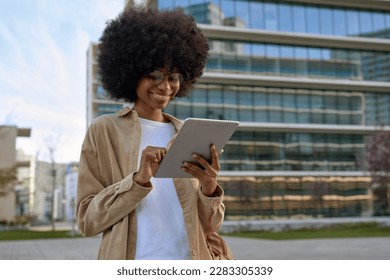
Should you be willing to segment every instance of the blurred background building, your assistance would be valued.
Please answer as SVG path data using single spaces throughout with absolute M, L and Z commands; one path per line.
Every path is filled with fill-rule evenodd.
M 75 195 L 74 191 L 66 195 L 67 186 L 66 181 L 66 174 L 70 172 L 71 167 L 78 166 L 77 162 L 68 164 L 39 161 L 37 156 L 27 155 L 21 150 L 16 150 L 16 141 L 17 137 L 30 137 L 32 129 L 6 125 L 8 126 L 0 126 L 0 226 L 9 225 L 22 225 L 28 222 L 37 223 L 46 223 L 51 222 L 53 210 L 53 216 L 55 220 L 66 220 L 66 212 L 72 212 L 68 208 L 73 205 L 65 199 L 71 200 Z
M 65 187 L 65 211 L 64 220 L 68 221 L 69 222 L 75 222 L 76 216 L 76 199 L 77 189 L 78 167 L 78 163 L 74 162 L 72 163 L 71 163 L 66 166 Z
M 30 166 L 28 161 L 18 160 L 15 147 L 16 147 L 16 141 L 17 137 L 30 137 L 31 133 L 31 129 L 27 128 L 19 128 L 15 126 L 2 125 L 0 128 L 0 225 L 4 224 L 10 221 L 15 221 L 16 216 L 21 213 L 29 210 L 24 208 L 24 200 L 28 199 L 29 189 L 24 187 L 24 185 L 20 179 L 22 175 L 19 173 L 19 169 Z
M 189 97 L 174 100 L 165 111 L 181 119 L 192 117 L 240 120 L 240 126 L 226 147 L 221 159 L 220 183 L 225 190 L 226 219 L 240 219 L 361 216 L 378 215 L 378 210 L 388 206 L 374 202 L 375 191 L 371 188 L 369 175 L 364 168 L 365 140 L 379 129 L 390 131 L 390 6 L 388 1 L 371 1 L 353 0 L 349 1 L 317 0 L 287 1 L 193 0 L 152 0 L 146 4 L 153 9 L 182 8 L 186 13 L 193 16 L 209 40 L 210 46 L 209 59 L 203 76 Z M 96 61 L 97 43 L 91 43 L 87 53 L 87 126 L 98 116 L 120 110 L 124 105 L 106 98 L 106 93 L 100 83 Z

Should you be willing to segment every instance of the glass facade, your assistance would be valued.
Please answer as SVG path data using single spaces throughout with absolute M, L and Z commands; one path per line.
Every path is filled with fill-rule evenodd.
M 366 202 L 371 198 L 367 191 L 369 183 L 369 178 L 365 177 L 341 178 L 343 177 L 312 177 L 308 176 L 302 177 L 288 177 L 284 176 L 264 177 L 247 177 L 224 177 L 218 180 L 225 191 L 224 202 L 226 209 L 225 215 L 231 220 L 255 219 L 290 218 L 321 217 L 333 217 L 360 216 L 361 213 L 369 211 L 369 204 Z
M 95 118 L 101 115 L 105 114 L 109 114 L 117 111 L 123 108 L 122 104 L 112 100 L 111 101 L 108 99 L 108 95 L 100 83 L 95 85 L 94 95 L 93 97 L 95 101 L 93 107 L 94 105 L 94 113 L 93 118 Z
M 223 170 L 280 171 L 357 171 L 361 170 L 362 152 L 364 148 L 364 138 L 362 135 L 346 134 L 341 134 L 285 132 L 258 132 L 236 131 L 221 157 L 221 166 Z
M 165 1 L 158 1 L 158 9 L 167 9 L 177 7 L 181 7 L 196 18 L 198 23 L 217 25 L 231 25 L 253 29 L 259 29 L 282 32 L 289 32 L 313 34 L 317 35 L 350 36 L 385 38 L 390 38 L 390 12 L 378 10 L 367 10 L 355 8 L 324 6 L 310 4 L 294 3 L 291 1 L 256 1 L 250 0 L 246 1 L 228 0 L 163 0 Z
M 113 113 L 123 108 L 123 104 L 117 101 L 109 99 L 108 95 L 101 84 L 100 77 L 98 69 L 97 58 L 98 50 L 97 45 L 92 43 L 89 48 L 87 52 L 87 111 L 87 128 L 91 124 L 94 119 L 104 114 L 108 114 Z
M 390 48 L 379 51 L 362 45 L 362 40 L 388 42 L 390 47 L 390 7 L 371 9 L 353 8 L 350 3 L 344 7 L 325 5 L 289 1 L 221 0 L 151 0 L 150 7 L 160 9 L 169 9 L 180 7 L 205 27 L 213 26 L 216 33 L 209 38 L 210 52 L 204 75 L 188 97 L 174 99 L 165 111 L 181 119 L 190 117 L 239 120 L 241 125 L 226 146 L 220 160 L 222 169 L 219 181 L 225 191 L 226 219 L 252 219 L 282 217 L 330 217 L 376 215 L 372 210 L 378 208 L 373 201 L 369 178 L 364 171 L 363 162 L 366 140 L 378 125 L 390 130 Z M 107 100 L 105 92 L 99 82 L 95 62 L 93 64 L 92 106 L 93 118 L 105 113 L 111 113 L 122 108 L 122 104 Z M 236 37 L 237 30 L 254 30 L 269 34 L 289 34 L 297 37 L 283 43 L 272 38 L 262 41 L 261 33 L 256 38 Z M 335 45 L 329 41 L 346 38 L 353 41 L 353 47 Z M 324 43 L 316 47 L 309 43 L 312 38 L 322 38 Z M 207 75 L 217 75 L 219 80 L 210 82 Z M 304 81 L 315 81 L 312 86 L 303 86 Z M 257 77 L 262 80 L 261 85 L 249 81 L 256 81 Z M 266 81 L 279 80 L 277 84 Z M 301 36 L 308 33 L 315 36 Z M 224 32 L 217 32 L 225 27 Z
M 194 89 L 188 98 L 175 99 L 165 111 L 182 119 L 189 117 L 208 118 L 236 120 L 243 122 L 263 122 L 282 123 L 352 125 L 390 125 L 390 95 L 385 93 L 353 92 L 330 90 L 315 90 L 244 86 L 234 86 L 210 84 L 201 84 Z
M 225 40 L 220 40 L 210 39 L 210 53 L 207 65 L 207 71 L 269 75 L 299 77 L 334 79 L 367 80 L 378 81 L 390 81 L 390 52 L 366 51 L 351 50 L 343 49 L 321 48 L 286 45 L 266 44 Z
M 370 133 L 344 131 L 342 127 L 390 125 L 390 83 L 387 92 L 376 92 L 365 89 L 357 90 L 338 90 L 327 81 L 351 82 L 355 81 L 390 82 L 390 52 L 362 49 L 337 48 L 330 46 L 315 47 L 292 41 L 286 44 L 248 40 L 225 38 L 214 35 L 209 39 L 210 51 L 205 73 L 235 74 L 239 80 L 240 75 L 316 80 L 322 82 L 322 88 L 293 87 L 285 84 L 280 87 L 245 84 L 202 82 L 194 88 L 188 98 L 175 99 L 165 111 L 180 118 L 194 117 L 238 120 L 242 123 L 255 123 L 252 129 L 239 129 L 226 146 L 220 160 L 225 175 L 219 179 L 224 188 L 227 219 L 247 219 L 281 217 L 318 217 L 359 216 L 371 211 L 370 178 L 364 175 L 363 163 L 365 142 Z M 278 32 L 303 33 L 319 36 L 390 38 L 390 11 L 365 10 L 346 7 L 335 7 L 279 1 L 239 1 L 231 0 L 209 1 L 195 0 L 179 1 L 157 1 L 157 8 L 182 7 L 187 13 L 193 15 L 198 23 Z M 267 130 L 262 125 L 272 123 L 276 125 L 289 125 L 296 128 L 288 131 L 271 129 Z M 315 125 L 324 129 L 303 131 L 301 127 Z M 277 172 L 275 176 L 266 175 Z

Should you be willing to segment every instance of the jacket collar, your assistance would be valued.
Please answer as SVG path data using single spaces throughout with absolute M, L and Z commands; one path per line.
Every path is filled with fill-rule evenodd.
M 122 109 L 116 112 L 116 114 L 118 117 L 122 117 L 128 114 L 133 110 L 131 109 L 130 108 L 126 106 L 127 107 L 125 107 Z

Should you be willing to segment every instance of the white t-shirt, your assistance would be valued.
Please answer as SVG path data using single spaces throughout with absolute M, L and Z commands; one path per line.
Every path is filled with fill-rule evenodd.
M 165 259 L 169 260 L 178 259 L 190 259 L 189 243 L 184 221 L 182 210 L 172 178 L 152 178 L 151 181 L 153 188 L 151 192 L 144 198 L 136 208 L 137 228 L 136 260 L 154 260 Z M 141 138 L 138 163 L 140 161 L 142 150 L 148 146 L 166 147 L 168 143 L 174 135 L 175 131 L 174 126 L 170 123 L 162 123 L 140 118 L 141 126 Z

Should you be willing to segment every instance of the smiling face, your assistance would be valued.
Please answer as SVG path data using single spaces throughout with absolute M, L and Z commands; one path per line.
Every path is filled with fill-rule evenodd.
M 134 108 L 137 112 L 140 117 L 152 120 L 160 121 L 164 121 L 162 117 L 162 110 L 167 107 L 169 103 L 177 93 L 180 89 L 180 85 L 176 82 L 177 75 L 170 73 L 165 69 L 161 69 L 152 72 L 150 75 L 141 78 L 136 89 L 137 99 L 134 104 Z M 157 78 L 156 74 L 161 76 Z M 157 72 L 162 72 L 163 76 L 162 74 Z

